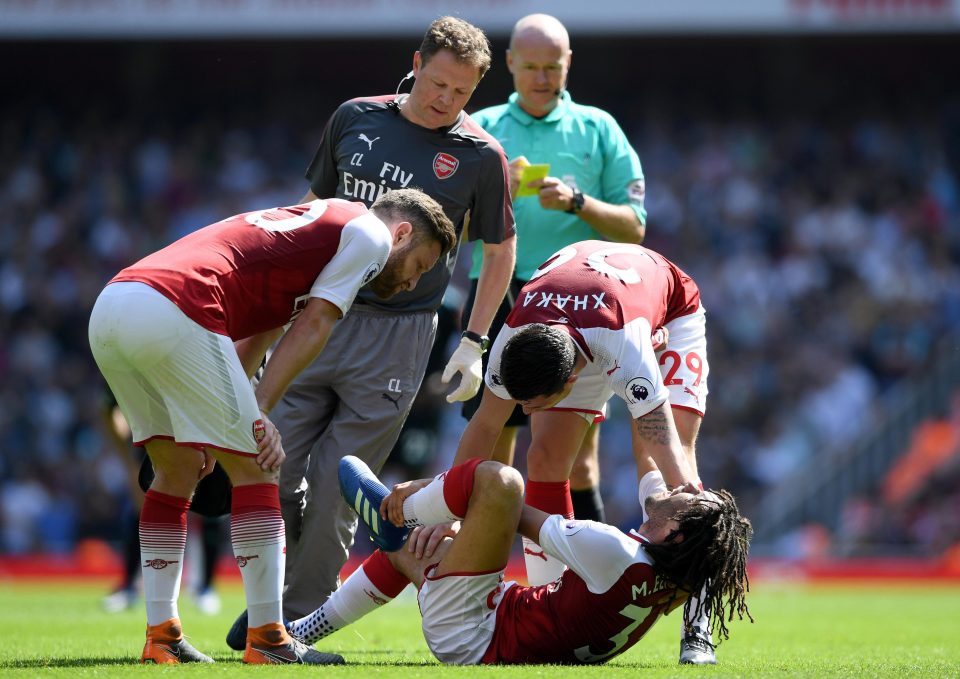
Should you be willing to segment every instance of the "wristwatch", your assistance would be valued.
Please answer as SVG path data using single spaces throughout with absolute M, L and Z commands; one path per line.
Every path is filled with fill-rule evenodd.
M 577 188 L 574 188 L 570 207 L 565 212 L 569 214 L 576 214 L 580 212 L 584 206 L 585 198 L 583 192 Z
M 467 339 L 479 345 L 482 353 L 485 353 L 489 348 L 491 343 L 489 337 L 485 335 L 481 335 L 475 332 L 468 330 L 464 330 L 461 335 L 462 338 Z

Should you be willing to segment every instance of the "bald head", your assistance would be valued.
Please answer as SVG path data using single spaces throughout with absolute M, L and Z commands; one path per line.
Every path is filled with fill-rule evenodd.
M 548 43 L 560 49 L 565 53 L 570 51 L 570 44 L 568 32 L 562 23 L 554 17 L 546 14 L 531 14 L 520 19 L 515 25 L 511 34 L 509 50 L 514 50 L 519 45 L 526 45 L 532 43 Z
M 572 56 L 567 30 L 559 20 L 546 14 L 533 14 L 522 18 L 517 22 L 511 34 L 510 46 L 507 52 L 507 65 L 513 77 L 520 107 L 534 117 L 544 117 L 556 107 L 565 86 Z

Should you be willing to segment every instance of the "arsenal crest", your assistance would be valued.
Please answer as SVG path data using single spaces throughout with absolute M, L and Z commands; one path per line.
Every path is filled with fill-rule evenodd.
M 451 177 L 456 171 L 459 165 L 459 161 L 456 157 L 444 152 L 440 152 L 435 157 L 433 161 L 433 169 L 437 178 L 442 180 Z
M 255 440 L 258 445 L 261 442 L 265 436 L 265 425 L 262 419 L 258 419 L 252 423 L 252 433 Z

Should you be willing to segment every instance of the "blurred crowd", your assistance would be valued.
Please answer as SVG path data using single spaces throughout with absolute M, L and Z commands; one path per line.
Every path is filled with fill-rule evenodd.
M 769 489 L 823 453 L 848 448 L 896 398 L 903 381 L 924 376 L 941 345 L 960 341 L 960 176 L 944 154 L 946 132 L 935 119 L 861 119 L 832 123 L 816 119 L 675 122 L 638 111 L 617 114 L 639 154 L 647 177 L 648 241 L 698 280 L 708 315 L 711 394 L 699 444 L 702 479 L 735 492 L 748 516 Z M 0 554 L 71 550 L 80 537 L 117 538 L 117 508 L 127 501 L 126 466 L 103 430 L 104 386 L 85 339 L 89 309 L 103 284 L 124 265 L 196 228 L 245 210 L 294 203 L 305 193 L 304 170 L 319 139 L 320 128 L 296 129 L 268 120 L 224 129 L 213 110 L 181 123 L 152 123 L 133 115 L 123 118 L 69 117 L 50 110 L 24 109 L 6 111 L 0 126 L 0 462 Z M 625 412 L 617 403 L 602 432 L 603 492 L 611 522 L 627 525 L 639 522 L 634 474 Z M 445 411 L 426 428 L 441 432 L 416 447 L 417 471 L 432 472 L 450 459 L 461 422 L 458 407 L 437 405 Z M 955 506 L 928 492 L 932 515 L 956 515 Z

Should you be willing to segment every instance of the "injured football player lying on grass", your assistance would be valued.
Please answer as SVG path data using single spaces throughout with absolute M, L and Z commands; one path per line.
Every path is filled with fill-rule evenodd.
M 380 546 L 315 613 L 286 624 L 290 633 L 312 644 L 395 598 L 412 581 L 416 586 L 426 642 L 438 660 L 448 664 L 598 663 L 608 661 L 636 644 L 658 619 L 681 605 L 690 606 L 689 594 L 705 587 L 707 594 L 696 605 L 709 607 L 719 638 L 728 638 L 727 621 L 750 616 L 744 597 L 749 587 L 746 567 L 752 528 L 749 520 L 741 516 L 733 497 L 726 491 L 702 491 L 691 485 L 668 490 L 654 466 L 641 478 L 641 495 L 644 499 L 644 524 L 626 533 L 606 524 L 549 515 L 523 503 L 523 478 L 515 469 L 493 461 L 470 460 L 432 479 L 406 482 L 387 490 L 361 460 L 347 456 L 340 462 L 340 490 Z M 569 566 L 558 581 L 532 588 L 503 580 L 504 571 L 517 531 Z

